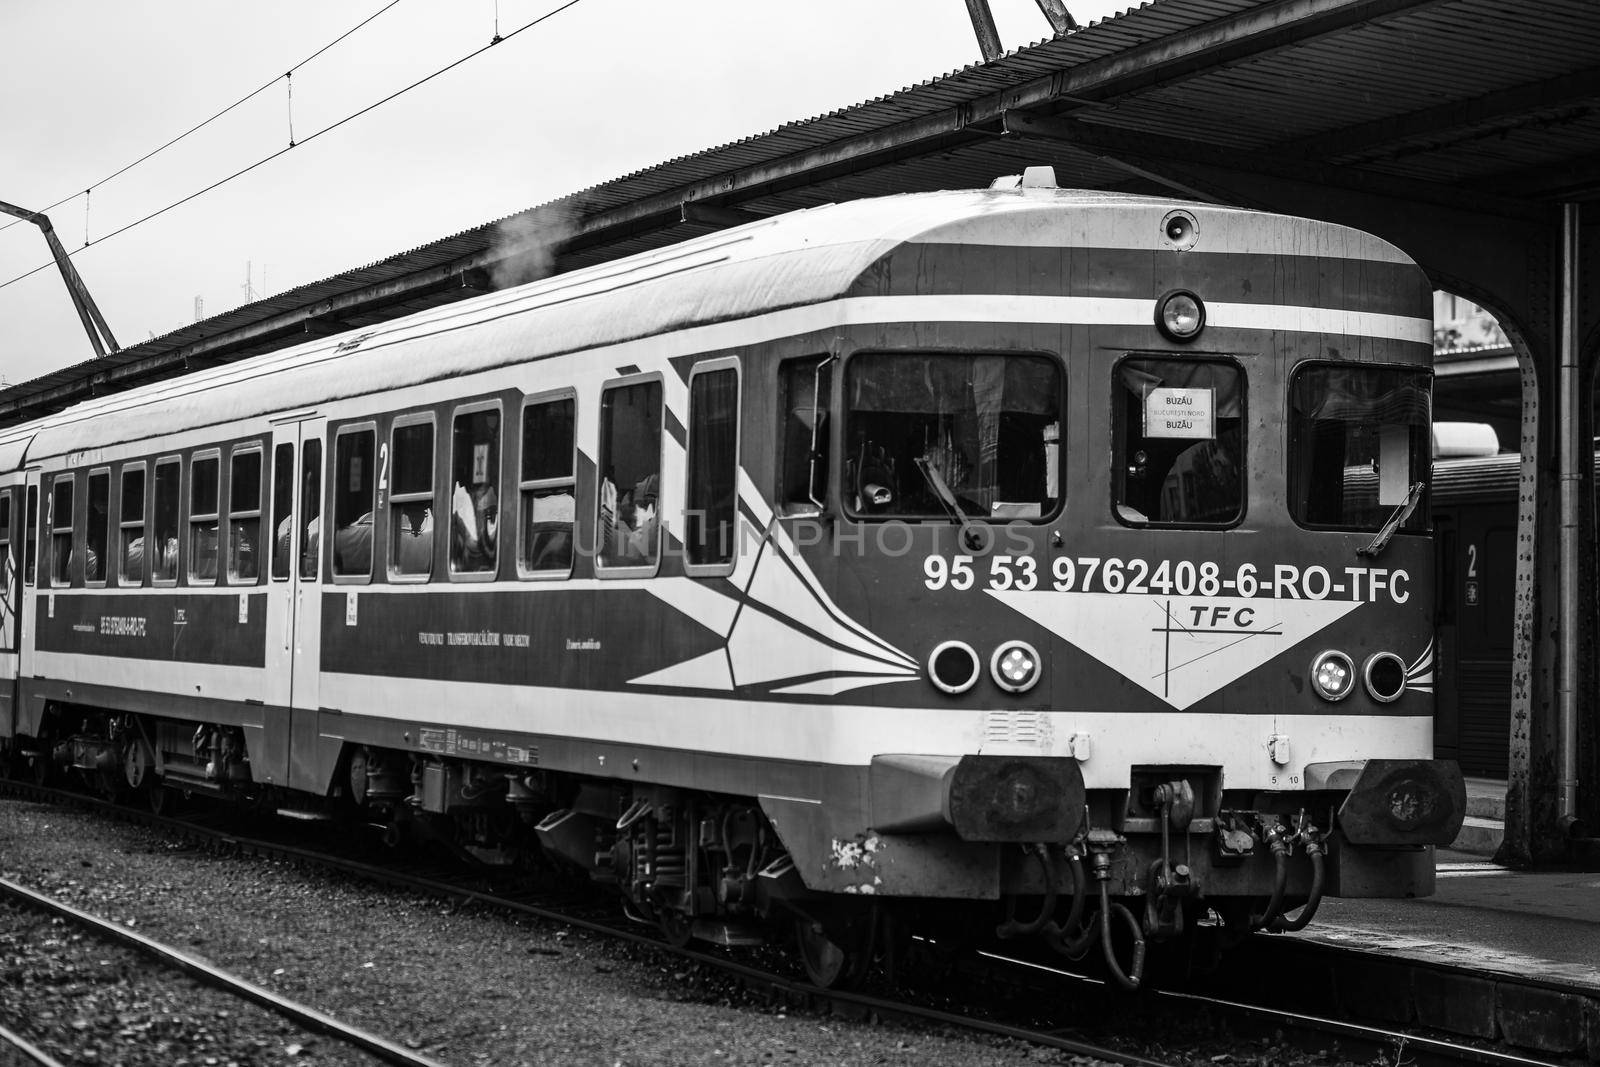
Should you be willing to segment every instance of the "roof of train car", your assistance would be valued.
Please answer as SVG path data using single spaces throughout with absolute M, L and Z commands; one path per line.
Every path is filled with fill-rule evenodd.
M 358 334 L 331 337 L 88 402 L 0 434 L 0 465 L 28 461 L 331 402 L 340 398 L 468 374 L 535 358 L 602 346 L 840 297 L 874 262 L 904 242 L 964 239 L 987 233 L 998 243 L 1010 243 L 1039 220 L 1016 225 L 1023 214 L 1068 211 L 1079 240 L 1106 237 L 1081 209 L 1114 207 L 1159 217 L 1182 201 L 1109 192 L 1032 188 L 1011 190 L 958 190 L 851 201 L 777 216 L 672 246 L 390 321 Z M 1380 238 L 1336 224 L 1299 219 L 1318 238 L 1296 247 L 1349 258 L 1409 262 L 1404 253 Z M 1187 207 L 1203 216 L 1268 216 L 1245 209 L 1193 204 Z M 1160 218 L 1141 228 L 1155 249 Z M 1231 247 L 1237 239 L 1221 233 L 1213 239 L 1217 248 Z M 512 319 L 532 313 L 537 321 Z

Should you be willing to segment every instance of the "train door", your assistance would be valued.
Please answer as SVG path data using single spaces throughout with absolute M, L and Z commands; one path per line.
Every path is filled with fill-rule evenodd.
M 14 713 L 16 731 L 31 736 L 38 727 L 39 706 L 27 703 L 26 678 L 36 670 L 33 650 L 38 599 L 35 595 L 39 551 L 40 495 L 41 474 L 38 468 L 26 471 L 21 493 L 21 512 L 13 528 L 18 528 L 21 545 L 18 557 L 21 563 L 20 573 L 10 587 L 16 595 L 17 613 L 16 631 L 13 637 L 17 651 Z
M 275 424 L 272 443 L 272 518 L 273 542 L 268 585 L 268 704 L 288 710 L 288 727 L 282 759 L 273 759 L 274 769 L 285 770 L 290 787 L 314 789 L 319 781 L 317 774 L 321 602 L 322 476 L 326 420 L 315 416 Z
M 1444 514 L 1436 511 L 1434 517 L 1436 580 L 1436 671 L 1434 753 L 1437 758 L 1460 759 L 1460 735 L 1458 682 L 1459 674 L 1458 591 L 1457 566 L 1458 540 L 1457 517 L 1454 513 Z

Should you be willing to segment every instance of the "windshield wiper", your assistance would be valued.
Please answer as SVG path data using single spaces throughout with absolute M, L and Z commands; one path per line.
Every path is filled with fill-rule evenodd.
M 1426 486 L 1426 482 L 1420 481 L 1411 485 L 1406 497 L 1396 508 L 1368 545 L 1358 550 L 1358 555 L 1369 557 L 1376 557 L 1384 550 L 1394 534 L 1410 517 L 1420 501 Z
M 963 539 L 968 548 L 976 549 L 982 542 L 982 536 L 977 529 L 975 521 L 962 510 L 956 498 L 937 469 L 932 466 L 925 457 L 915 457 L 913 461 L 948 511 L 961 524 Z

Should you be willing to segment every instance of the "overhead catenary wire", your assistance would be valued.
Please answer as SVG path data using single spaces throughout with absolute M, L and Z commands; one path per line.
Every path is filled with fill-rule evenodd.
M 271 153 L 210 184 L 104 235 L 98 243 L 103 244 L 107 241 L 212 191 L 299 147 L 309 143 L 427 83 L 486 52 L 502 41 L 508 40 L 579 4 L 583 0 L 568 1 L 432 72 L 372 103 L 316 131 L 297 142 L 291 140 L 290 144 Z M 6 288 L 54 265 L 51 260 L 0 283 L 0 289 Z
M 390 0 L 384 6 L 289 68 L 288 74 L 277 76 L 178 135 L 90 185 L 82 195 L 87 196 L 91 190 L 108 182 L 145 162 L 204 128 L 283 80 L 292 76 L 293 71 L 302 68 L 398 4 L 402 0 Z M 75 192 L 40 209 L 28 217 L 11 220 L 0 226 L 0 231 L 32 219 L 74 199 L 79 194 Z

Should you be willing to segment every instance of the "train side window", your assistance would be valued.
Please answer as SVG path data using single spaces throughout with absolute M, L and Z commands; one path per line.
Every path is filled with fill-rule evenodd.
M 190 488 L 188 578 L 194 584 L 214 584 L 217 580 L 220 527 L 220 452 L 193 456 L 190 467 Z
M 370 581 L 372 571 L 372 548 L 376 484 L 375 465 L 375 429 L 369 424 L 361 428 L 339 430 L 335 442 L 333 510 L 332 570 L 336 580 L 357 578 Z
M 4 567 L 2 582 L 7 605 L 13 604 L 11 597 L 13 581 L 17 571 L 16 562 L 11 556 L 12 546 L 12 492 L 8 489 L 0 489 L 0 566 Z
M 86 584 L 105 585 L 108 567 L 107 551 L 110 538 L 110 473 L 109 468 L 90 472 L 88 483 L 88 498 L 84 579 Z
M 660 546 L 659 504 L 662 442 L 662 383 L 657 379 L 610 386 L 602 392 L 599 457 L 599 491 L 597 495 L 598 566 L 618 569 L 624 577 L 654 573 L 659 564 Z
M 575 397 L 568 395 L 561 398 L 529 401 L 523 408 L 521 464 L 519 490 L 521 499 L 519 572 L 522 576 L 567 577 L 572 570 L 575 511 Z
M 302 579 L 315 581 L 320 575 L 320 524 L 322 497 L 321 483 L 322 465 L 322 443 L 319 439 L 304 442 L 302 454 L 302 478 L 301 501 L 302 529 L 299 574 Z
M 721 360 L 694 369 L 690 378 L 684 537 L 687 564 L 696 569 L 690 573 L 705 575 L 699 568 L 712 568 L 717 574 L 730 572 L 735 553 L 737 502 L 740 377 L 737 361 Z
M 143 585 L 145 573 L 146 541 L 145 535 L 146 509 L 146 464 L 140 462 L 123 467 L 121 474 L 119 525 L 120 534 L 119 573 L 119 584 L 134 586 Z
M 35 585 L 38 530 L 38 486 L 29 485 L 26 493 L 24 545 L 24 581 L 30 586 Z
M 70 568 L 72 557 L 75 495 L 75 480 L 72 474 L 56 475 L 52 482 L 49 518 L 51 534 L 50 586 L 63 587 L 70 585 Z
M 293 529 L 294 457 L 294 444 L 283 443 L 275 446 L 273 464 L 273 491 L 271 521 L 274 543 L 270 566 L 270 575 L 273 580 L 286 581 L 290 577 L 291 557 L 291 533 Z
M 231 584 L 255 584 L 258 579 L 261 547 L 262 471 L 263 454 L 258 446 L 235 448 L 230 458 L 227 576 Z
M 1116 518 L 1131 525 L 1231 525 L 1244 515 L 1245 395 L 1243 376 L 1234 364 L 1219 361 L 1131 358 L 1120 361 L 1115 371 L 1113 418 L 1115 427 L 1112 481 Z
M 171 584 L 176 582 L 178 571 L 181 462 L 176 456 L 157 460 L 154 483 L 153 537 L 147 553 L 149 558 L 153 583 Z
M 1299 370 L 1290 382 L 1289 441 L 1289 506 L 1295 520 L 1305 526 L 1376 531 L 1410 503 L 1411 509 L 1399 532 L 1421 532 L 1427 528 L 1429 510 L 1424 496 L 1431 463 L 1430 373 L 1410 368 L 1338 365 L 1316 365 Z
M 392 430 L 390 460 L 390 538 L 389 577 L 399 580 L 424 580 L 432 574 L 434 555 L 434 426 L 433 415 L 400 416 Z
M 498 403 L 458 410 L 452 422 L 452 458 L 450 571 L 452 575 L 473 574 L 492 576 L 496 568 L 499 527 L 498 490 L 500 471 L 500 447 L 501 415 Z
M 811 357 L 787 361 L 779 368 L 779 411 L 780 417 L 777 466 L 779 508 L 785 513 L 817 511 L 826 499 L 829 471 L 829 412 L 831 401 L 832 357 Z

